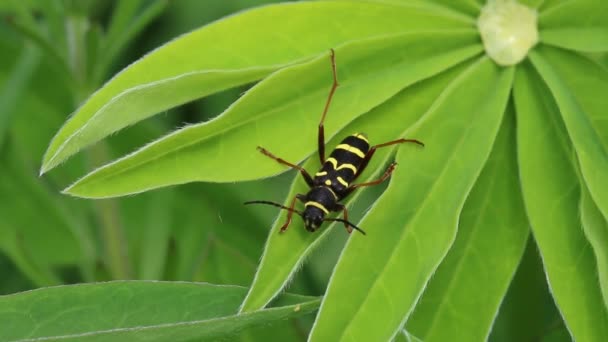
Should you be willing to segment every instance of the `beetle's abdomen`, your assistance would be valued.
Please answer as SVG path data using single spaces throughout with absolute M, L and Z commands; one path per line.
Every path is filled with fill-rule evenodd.
M 315 180 L 318 185 L 322 185 L 330 187 L 339 192 L 347 188 L 357 173 L 359 168 L 369 149 L 369 144 L 367 138 L 362 133 L 356 133 L 344 139 L 332 152 L 323 165 L 320 171 L 315 176 Z

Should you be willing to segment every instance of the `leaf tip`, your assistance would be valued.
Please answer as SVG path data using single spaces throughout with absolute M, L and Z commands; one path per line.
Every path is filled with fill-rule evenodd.
M 51 155 L 50 154 L 50 150 L 47 150 L 44 155 L 43 157 L 42 164 L 40 168 L 39 176 L 43 175 L 57 166 L 58 164 L 55 157 L 56 157 L 56 152 Z
M 61 191 L 61 194 L 66 195 L 74 196 L 76 195 L 72 192 L 73 186 L 74 185 L 71 185 Z
M 66 195 L 68 195 L 72 197 L 85 198 L 89 198 L 91 199 L 96 198 L 95 196 L 87 195 L 86 192 L 81 191 L 79 184 L 81 182 L 77 181 L 61 191 L 61 194 Z

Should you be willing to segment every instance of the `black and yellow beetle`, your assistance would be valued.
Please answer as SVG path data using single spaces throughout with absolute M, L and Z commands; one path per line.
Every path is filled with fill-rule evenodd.
M 279 230 L 283 233 L 289 226 L 294 212 L 303 218 L 306 229 L 311 232 L 316 231 L 321 225 L 323 221 L 336 221 L 344 223 L 346 229 L 350 234 L 353 228 L 365 234 L 363 230 L 348 221 L 348 212 L 345 205 L 338 203 L 357 188 L 379 184 L 388 178 L 395 168 L 396 163 L 391 163 L 383 175 L 377 180 L 365 183 L 352 184 L 363 172 L 377 149 L 381 147 L 408 142 L 414 143 L 424 146 L 423 142 L 413 139 L 399 139 L 376 145 L 370 147 L 367 137 L 362 133 L 357 133 L 347 137 L 332 151 L 329 158 L 325 159 L 324 122 L 331 101 L 338 84 L 334 49 L 329 52 L 333 75 L 333 84 L 328 96 L 318 129 L 318 148 L 319 156 L 322 167 L 316 174 L 314 178 L 303 168 L 277 157 L 264 148 L 257 146 L 260 152 L 282 164 L 298 170 L 310 188 L 307 194 L 297 194 L 293 199 L 289 207 L 274 202 L 257 200 L 245 202 L 245 204 L 268 204 L 288 210 L 287 220 Z M 343 219 L 335 218 L 325 218 L 329 213 L 343 211 Z M 296 200 L 303 202 L 305 207 L 304 212 L 294 209 Z

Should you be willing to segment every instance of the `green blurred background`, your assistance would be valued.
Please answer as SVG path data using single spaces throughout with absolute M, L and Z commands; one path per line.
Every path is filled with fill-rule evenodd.
M 153 12 L 151 20 L 134 32 L 132 38 L 108 60 L 97 59 L 104 54 L 99 34 L 112 22 L 116 1 L 0 1 L 0 212 L 0 295 L 51 285 L 123 279 L 156 279 L 205 282 L 249 286 L 262 253 L 267 234 L 278 211 L 271 207 L 244 207 L 245 200 L 262 199 L 282 202 L 296 172 L 289 171 L 276 178 L 236 184 L 187 184 L 123 198 L 92 201 L 60 195 L 61 190 L 88 172 L 184 125 L 206 121 L 220 113 L 248 88 L 232 89 L 168 111 L 120 132 L 81 153 L 43 177 L 37 177 L 42 156 L 52 137 L 78 105 L 113 75 L 148 52 L 176 37 L 220 18 L 250 7 L 273 3 L 279 0 L 239 0 L 217 1 L 178 0 L 170 1 L 130 1 L 137 4 L 129 21 L 135 24 L 142 14 Z M 531 243 L 502 307 L 491 337 L 492 341 L 570 340 L 548 291 L 536 247 Z M 289 292 L 321 296 L 347 236 L 342 229 L 337 229 L 312 253 L 289 287 Z M 383 188 L 371 188 L 350 212 L 354 223 L 358 220 Z M 38 39 L 36 33 L 69 61 L 67 71 Z M 311 318 L 295 325 L 295 330 L 303 339 L 311 322 Z M 80 27 L 81 36 L 71 36 L 70 27 Z M 34 24 L 37 33 L 28 28 L 27 20 Z M 107 63 L 107 69 L 100 71 L 95 66 Z M 158 12 L 146 11 L 158 5 Z

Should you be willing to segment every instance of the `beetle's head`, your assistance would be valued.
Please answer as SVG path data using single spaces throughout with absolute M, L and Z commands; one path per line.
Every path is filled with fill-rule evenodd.
M 275 206 L 280 208 L 286 210 L 290 211 L 299 215 L 303 218 L 305 225 L 306 230 L 310 232 L 314 232 L 319 229 L 319 228 L 324 221 L 339 222 L 343 223 L 347 227 L 353 228 L 352 229 L 348 229 L 349 233 L 354 229 L 360 232 L 365 235 L 365 232 L 350 222 L 345 219 L 337 218 L 325 218 L 326 212 L 315 206 L 306 206 L 306 208 L 303 212 L 289 207 L 284 206 L 278 203 L 267 201 L 249 201 L 244 204 L 266 204 Z M 282 228 L 281 232 L 285 231 Z
M 320 209 L 316 207 L 312 206 L 307 206 L 303 213 L 302 212 L 302 217 L 304 221 L 306 230 L 312 232 L 316 231 L 320 227 L 323 222 L 325 217 L 325 213 Z

